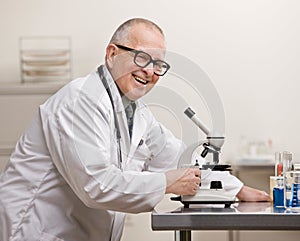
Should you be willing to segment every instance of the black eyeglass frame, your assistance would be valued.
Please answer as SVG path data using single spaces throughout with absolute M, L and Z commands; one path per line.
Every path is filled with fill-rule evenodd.
M 164 73 L 160 74 L 155 72 L 155 67 L 154 70 L 154 74 L 158 76 L 162 76 L 165 75 L 170 68 L 171 66 L 167 63 L 165 61 L 159 60 L 154 60 L 151 55 L 143 51 L 134 49 L 123 45 L 115 44 L 118 48 L 128 51 L 133 52 L 135 54 L 134 59 L 134 63 L 139 67 L 144 68 L 150 64 L 151 63 L 153 63 L 153 66 L 160 66 L 156 64 L 159 63 L 161 63 L 166 65 L 166 68 Z M 136 61 L 136 57 L 137 57 L 139 53 L 142 53 L 148 56 L 149 56 L 149 61 L 143 66 L 137 63 Z

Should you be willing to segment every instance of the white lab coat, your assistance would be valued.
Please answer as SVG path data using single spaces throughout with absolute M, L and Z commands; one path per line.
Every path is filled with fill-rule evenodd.
M 112 106 L 108 96 L 96 72 L 92 73 L 86 77 L 72 81 L 64 87 L 42 105 L 33 121 L 19 141 L 4 172 L 0 177 L 0 241 L 97 241 L 120 240 L 122 232 L 124 219 L 124 212 L 135 213 L 147 211 L 151 211 L 164 196 L 166 183 L 165 176 L 162 172 L 177 167 L 177 161 L 183 147 L 182 142 L 177 139 L 166 129 L 156 121 L 150 111 L 142 102 L 138 101 L 134 119 L 132 142 L 131 144 L 124 109 L 119 93 L 109 73 L 105 67 L 105 73 L 111 89 L 121 130 L 122 170 L 118 168 L 117 144 Z

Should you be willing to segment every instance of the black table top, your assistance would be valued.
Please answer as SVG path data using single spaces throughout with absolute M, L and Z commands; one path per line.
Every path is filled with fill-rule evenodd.
M 190 208 L 186 208 L 182 207 L 170 212 L 152 212 L 152 229 L 155 230 L 300 230 L 300 210 L 287 210 L 283 208 L 274 208 L 272 203 L 266 202 L 241 202 L 239 203 L 232 204 L 230 208 L 224 208 L 223 205 L 191 205 Z

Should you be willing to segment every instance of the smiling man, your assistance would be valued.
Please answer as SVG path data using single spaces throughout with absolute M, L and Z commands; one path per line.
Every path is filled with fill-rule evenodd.
M 21 137 L 17 144 L 8 164 L 0 177 L 0 240 L 6 241 L 35 240 L 60 241 L 116 241 L 121 239 L 124 222 L 125 213 L 135 213 L 151 211 L 163 198 L 165 193 L 172 193 L 180 195 L 194 195 L 197 191 L 200 181 L 200 170 L 195 168 L 176 169 L 179 157 L 184 148 L 183 143 L 177 139 L 166 128 L 156 121 L 148 107 L 140 100 L 170 68 L 164 59 L 166 49 L 163 31 L 153 22 L 143 19 L 131 19 L 120 26 L 116 31 L 106 49 L 106 64 L 100 66 L 97 71 L 69 83 L 41 105 L 32 123 Z M 268 200 L 269 197 L 262 192 L 244 187 L 242 183 L 234 179 L 239 197 L 244 200 Z
M 164 59 L 166 49 L 164 37 L 162 30 L 157 25 L 144 21 L 137 21 L 127 22 L 120 26 L 112 38 L 106 50 L 106 64 L 111 74 L 122 93 L 124 93 L 130 100 L 135 100 L 146 94 L 156 84 L 160 77 L 166 73 L 170 67 L 163 59 Z

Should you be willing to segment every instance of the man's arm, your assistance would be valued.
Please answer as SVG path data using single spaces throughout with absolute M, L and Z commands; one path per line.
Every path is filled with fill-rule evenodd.
M 271 197 L 266 192 L 256 189 L 249 187 L 244 185 L 238 193 L 237 196 L 240 201 L 256 202 L 257 201 L 271 201 Z

